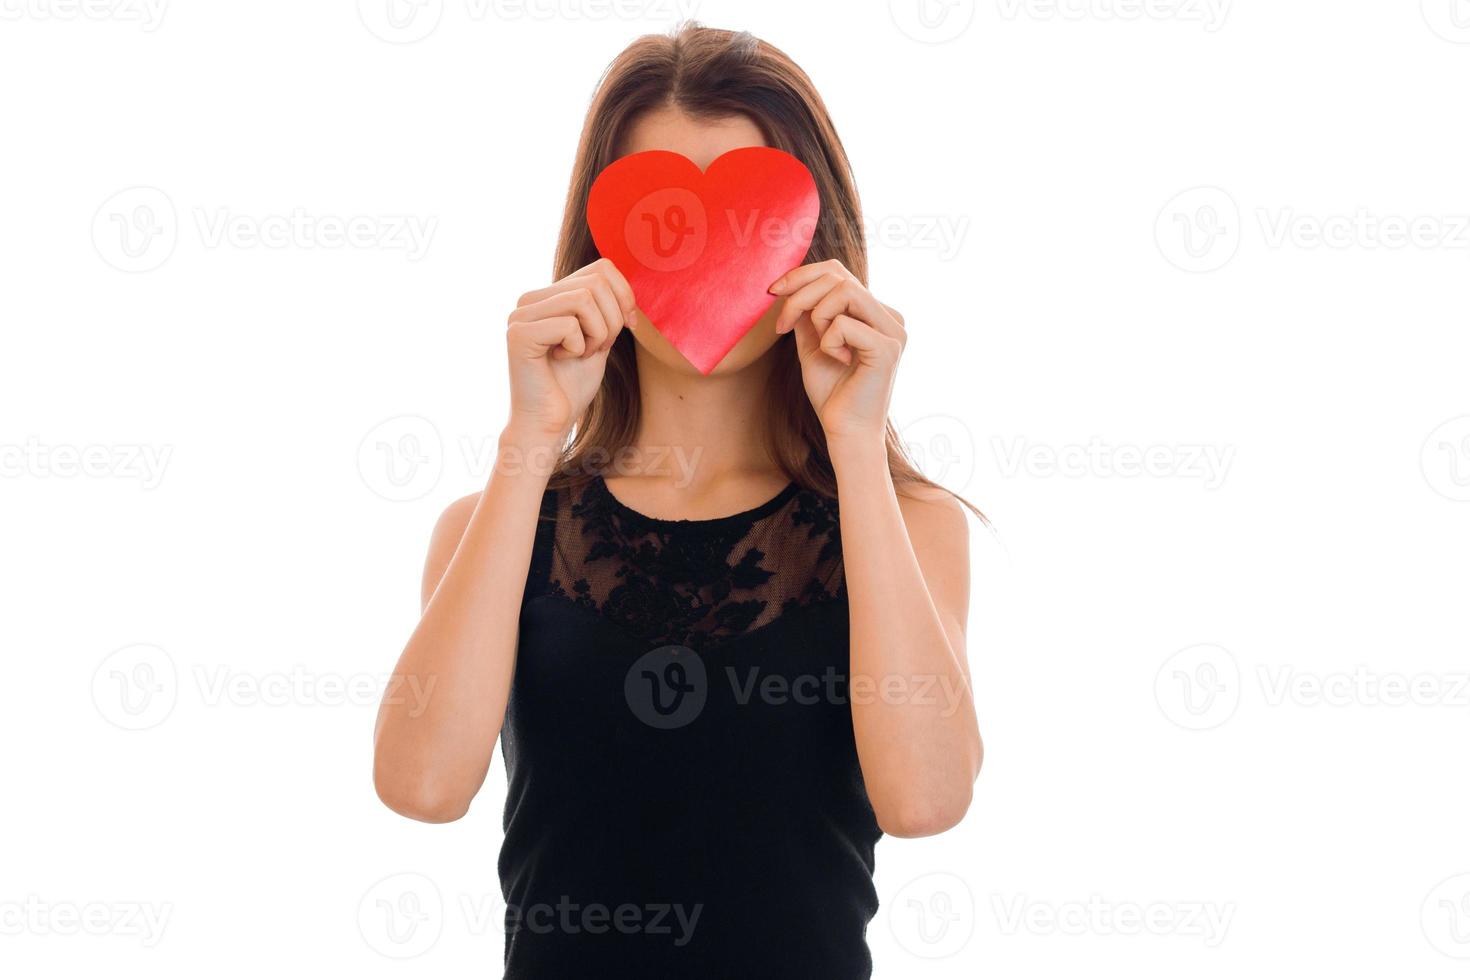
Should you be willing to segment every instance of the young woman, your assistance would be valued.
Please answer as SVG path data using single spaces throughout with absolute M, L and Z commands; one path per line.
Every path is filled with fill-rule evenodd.
M 433 532 L 422 585 L 423 616 L 402 654 L 376 729 L 376 790 L 395 812 L 437 823 L 464 816 L 501 738 L 509 786 L 499 867 L 507 910 L 506 977 L 859 978 L 872 974 L 864 930 L 878 907 L 871 877 L 876 839 L 938 834 L 965 815 L 982 756 L 964 652 L 968 593 L 967 522 L 959 502 L 921 477 L 903 456 L 886 412 L 906 334 L 901 316 L 869 293 L 858 201 L 842 144 L 812 83 L 785 55 L 749 35 L 689 26 L 669 37 L 642 37 L 614 61 L 596 93 L 579 146 L 551 285 L 525 293 L 508 319 L 511 413 L 501 433 L 499 462 L 483 491 L 450 505 Z M 648 321 L 620 270 L 598 258 L 583 216 L 590 185 L 602 168 L 624 155 L 657 148 L 682 153 L 702 168 L 730 149 L 765 145 L 794 154 L 815 176 L 822 212 L 806 262 L 769 285 L 777 301 L 709 376 L 700 375 Z M 434 684 L 427 708 L 395 695 L 407 680 Z

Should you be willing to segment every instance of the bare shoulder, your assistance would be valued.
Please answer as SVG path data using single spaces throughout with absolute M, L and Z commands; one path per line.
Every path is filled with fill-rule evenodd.
M 920 484 L 913 484 L 903 487 L 898 494 L 899 506 L 912 540 L 918 545 L 918 540 L 945 542 L 962 550 L 968 546 L 969 527 L 965 509 L 953 494 L 942 488 Z
M 439 516 L 432 533 L 424 568 L 421 589 L 421 604 L 426 607 L 453 557 L 482 495 L 477 492 L 455 500 L 449 504 Z
M 443 510 L 436 523 L 433 533 L 433 543 L 437 543 L 446 538 L 452 539 L 452 543 L 456 546 L 482 496 L 482 492 L 475 492 L 453 501 Z
M 970 581 L 969 527 L 966 511 L 954 496 L 941 488 L 911 484 L 898 494 L 899 505 L 914 553 L 935 604 L 944 617 L 957 650 L 963 648 L 964 625 L 968 614 Z

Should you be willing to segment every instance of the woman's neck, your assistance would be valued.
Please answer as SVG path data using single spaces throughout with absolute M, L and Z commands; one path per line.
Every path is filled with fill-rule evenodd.
M 645 474 L 661 484 L 670 477 L 686 492 L 698 497 L 713 486 L 750 479 L 766 484 L 784 483 L 784 477 L 769 455 L 766 442 L 770 357 L 762 357 L 742 371 L 703 377 L 669 368 L 639 349 L 637 359 L 640 405 L 638 430 L 634 440 L 636 458 L 652 465 L 661 457 L 664 463 Z

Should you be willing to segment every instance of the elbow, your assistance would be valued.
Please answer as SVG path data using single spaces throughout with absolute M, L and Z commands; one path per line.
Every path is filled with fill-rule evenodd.
M 934 836 L 951 829 L 960 823 L 968 809 L 968 805 L 957 808 L 917 808 L 901 809 L 893 813 L 879 815 L 878 821 L 880 830 L 885 834 L 892 837 L 910 839 Z
M 880 806 L 875 800 L 874 808 L 879 828 L 886 835 L 899 838 L 921 838 L 940 834 L 957 826 L 967 814 L 973 799 L 973 784 L 978 775 L 983 759 L 983 748 L 977 737 L 966 773 L 956 775 L 949 788 L 936 791 L 908 789 L 895 793 Z
M 467 814 L 470 800 L 462 794 L 450 791 L 427 778 L 405 779 L 375 771 L 374 783 L 378 797 L 389 809 L 400 815 L 420 822 L 438 824 L 455 822 Z
M 886 835 L 899 838 L 919 838 L 933 836 L 951 829 L 960 823 L 968 811 L 972 796 L 968 788 L 954 799 L 938 802 L 919 800 L 903 801 L 875 812 L 880 830 Z

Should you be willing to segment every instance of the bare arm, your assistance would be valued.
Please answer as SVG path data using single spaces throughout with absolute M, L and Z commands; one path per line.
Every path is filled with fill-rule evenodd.
M 852 710 L 855 740 L 868 794 L 882 829 L 893 836 L 914 837 L 935 834 L 954 826 L 966 813 L 983 754 L 965 657 L 965 627 L 969 592 L 968 530 L 961 506 L 941 491 L 928 491 L 918 498 L 896 496 L 880 443 L 866 451 L 833 447 L 838 480 L 845 572 L 850 602 Z
M 501 436 L 495 469 L 483 493 L 462 499 L 448 507 L 435 527 L 424 571 L 421 618 L 404 648 L 381 705 L 375 732 L 374 782 L 379 796 L 395 812 L 426 822 L 448 822 L 463 816 L 486 776 L 503 719 L 514 671 L 519 617 L 541 504 L 557 449 L 601 382 L 609 349 L 635 308 L 631 289 L 610 262 L 600 260 L 546 288 L 523 295 L 508 321 L 507 342 L 511 395 L 511 421 Z
M 514 667 L 519 614 L 546 477 L 525 471 L 493 474 L 484 492 L 455 502 L 442 514 L 431 539 L 423 580 L 423 613 L 400 658 L 379 712 L 375 736 L 375 786 L 385 804 L 403 815 L 430 822 L 447 822 L 462 817 L 486 776 L 503 718 Z
M 850 699 L 857 750 L 869 798 L 881 828 L 893 836 L 914 837 L 938 833 L 960 822 L 968 808 L 983 755 L 965 658 L 965 629 L 969 589 L 968 530 L 959 503 L 942 491 L 926 487 L 900 499 L 890 476 L 885 440 L 886 416 L 898 362 L 908 338 L 900 315 L 876 299 L 840 262 L 829 260 L 798 267 L 772 283 L 771 292 L 783 298 L 777 332 L 795 331 L 804 385 L 822 423 L 837 480 L 846 581 L 850 602 Z

